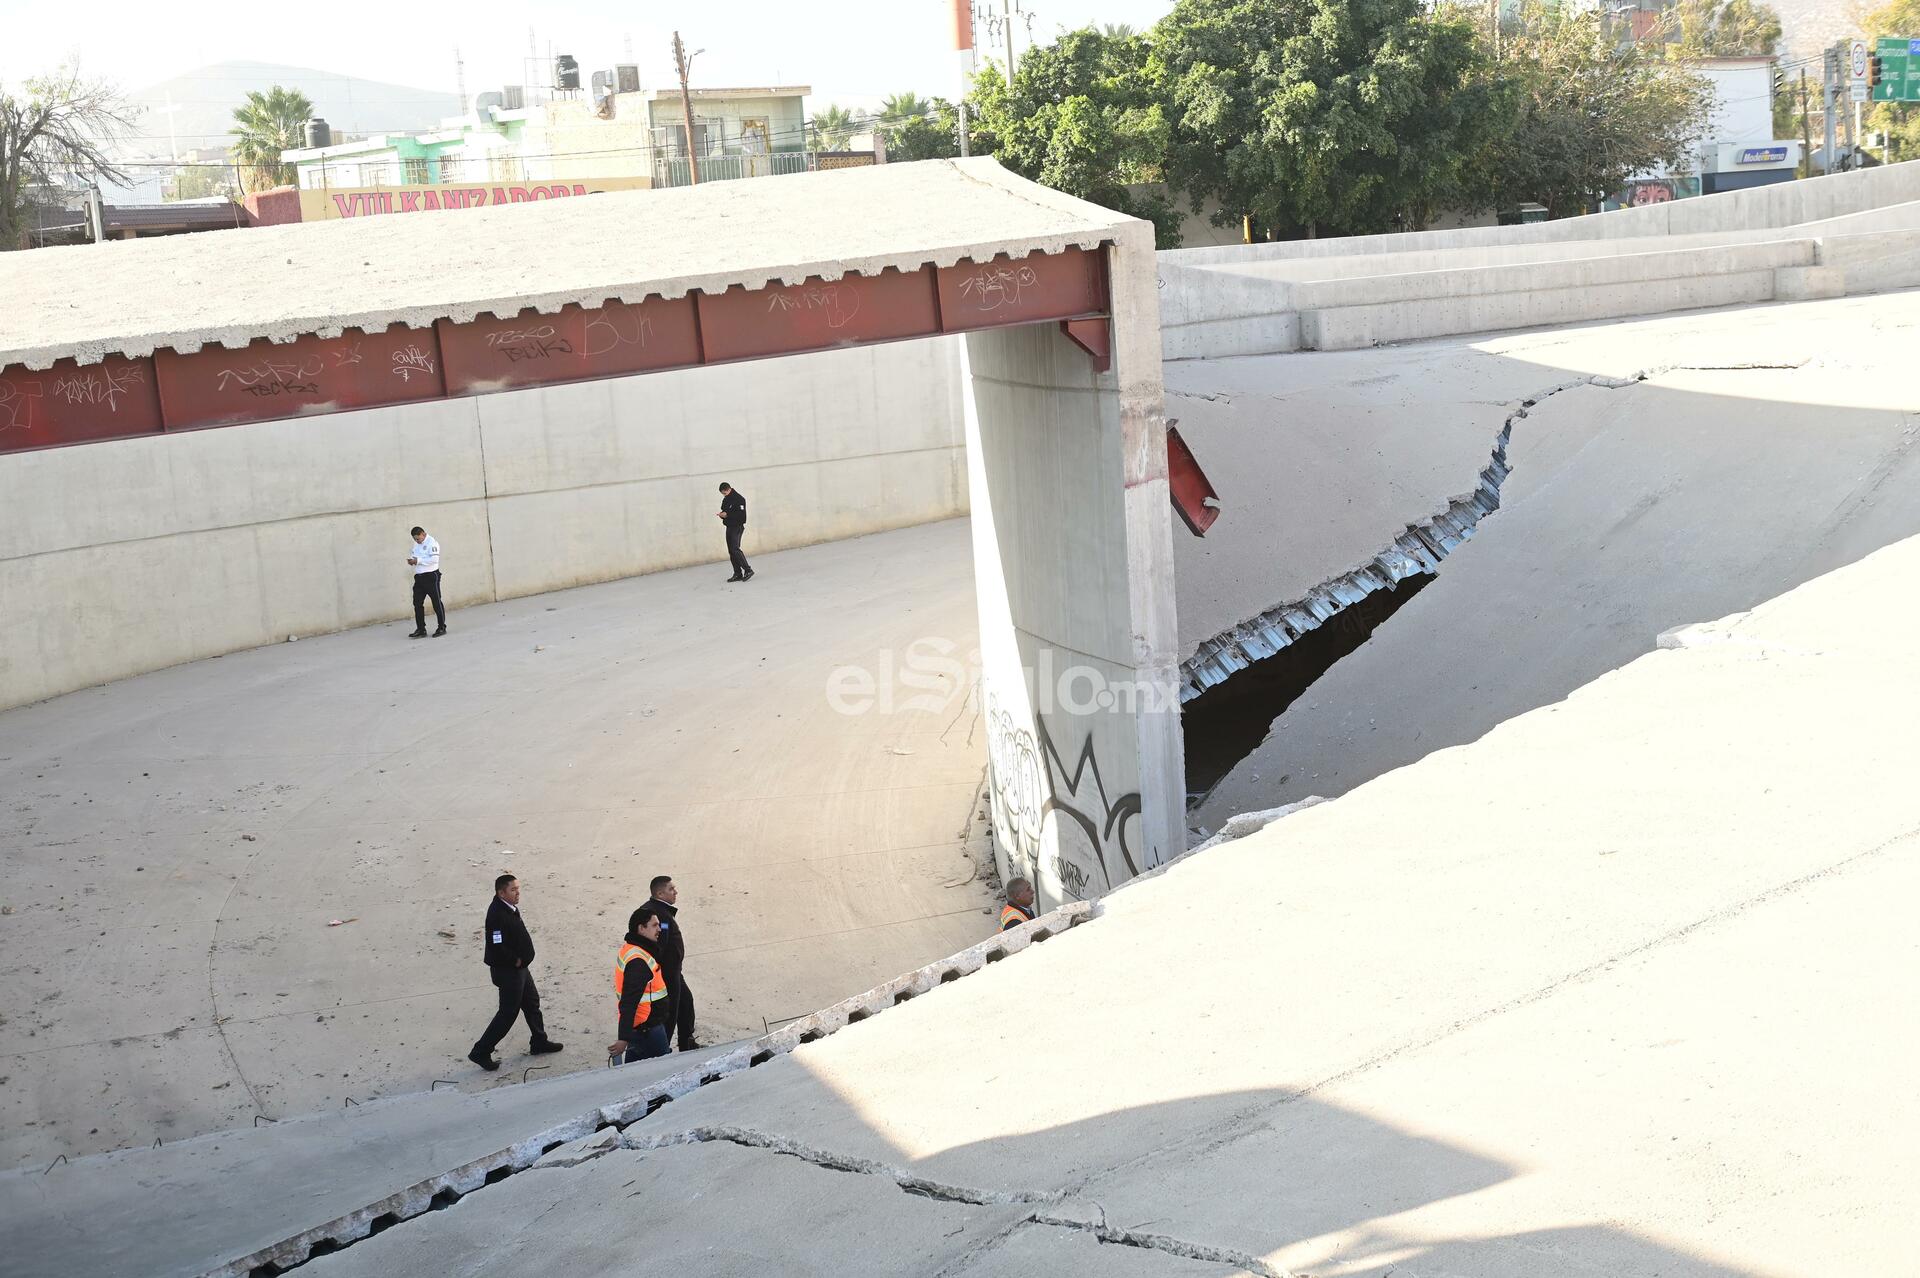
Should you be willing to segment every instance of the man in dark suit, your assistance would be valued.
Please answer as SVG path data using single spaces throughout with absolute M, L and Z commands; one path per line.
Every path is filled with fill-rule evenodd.
M 498 1070 L 500 1063 L 492 1054 L 519 1016 L 524 1015 L 532 1038 L 531 1050 L 534 1055 L 561 1051 L 563 1045 L 546 1037 L 538 992 L 530 970 L 536 952 L 519 910 L 521 889 L 514 875 L 502 874 L 496 880 L 496 892 L 486 911 L 484 959 L 499 996 L 498 1011 L 467 1057 L 484 1070 Z
M 739 582 L 750 580 L 754 573 L 741 548 L 741 540 L 746 524 L 746 502 L 744 496 L 724 481 L 718 488 L 722 496 L 721 509 L 717 514 L 726 529 L 726 542 L 733 573 L 728 582 Z
M 655 951 L 668 987 L 670 1004 L 666 1023 L 670 1033 L 676 1033 L 680 1051 L 694 1051 L 699 1045 L 695 1037 L 695 1005 L 684 978 L 685 943 L 684 934 L 677 916 L 677 889 L 670 876 L 661 875 L 652 879 L 650 885 L 652 895 L 643 908 L 652 911 L 660 920 L 660 932 Z

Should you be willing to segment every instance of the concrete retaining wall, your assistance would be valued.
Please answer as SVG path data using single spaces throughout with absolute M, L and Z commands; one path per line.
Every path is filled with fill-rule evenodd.
M 1908 162 L 1879 168 L 1549 222 L 1518 225 L 1173 250 L 1160 254 L 1162 264 L 1182 267 L 1273 260 L 1505 246 L 1632 237 L 1716 233 L 1789 227 L 1920 200 L 1920 162 Z
M 749 552 L 761 552 L 953 517 L 967 510 L 957 339 L 940 339 L 446 401 L 7 455 L 0 467 L 0 708 L 167 666 L 284 639 L 405 617 L 411 610 L 406 530 L 419 522 L 443 544 L 446 599 L 450 608 L 724 558 L 715 487 L 724 477 L 750 497 Z

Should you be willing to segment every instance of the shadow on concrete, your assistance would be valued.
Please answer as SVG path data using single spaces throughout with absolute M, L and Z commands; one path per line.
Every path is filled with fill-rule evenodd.
M 1023 1272 L 1014 1262 L 1037 1250 L 1050 1257 L 1042 1272 L 1062 1275 L 1279 1273 L 1378 1278 L 1472 1274 L 1534 1278 L 1544 1273 L 1729 1277 L 1741 1273 L 1609 1226 L 1577 1222 L 1511 1230 L 1473 1228 L 1462 1222 L 1499 1220 L 1498 1189 L 1517 1175 L 1513 1165 L 1282 1088 L 1235 1092 L 1127 1109 L 1015 1136 L 986 1139 L 918 1159 L 877 1158 L 885 1138 L 793 1059 L 687 1097 L 627 1129 L 628 1141 L 675 1138 L 675 1111 L 699 1109 L 710 1122 L 681 1127 L 680 1143 L 610 1152 L 575 1165 L 516 1175 L 304 1267 L 319 1276 L 392 1274 L 422 1265 L 468 1278 L 507 1278 L 563 1260 L 567 1273 L 621 1273 L 637 1253 L 670 1272 L 694 1275 L 783 1272 L 982 1276 Z M 736 1107 L 760 1113 L 771 1099 L 789 1121 L 755 1126 Z

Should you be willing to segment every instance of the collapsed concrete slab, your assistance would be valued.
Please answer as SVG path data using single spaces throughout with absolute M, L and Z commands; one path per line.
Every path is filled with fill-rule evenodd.
M 1503 405 L 1512 434 L 1500 508 L 1442 566 L 1435 581 L 1276 720 L 1266 742 L 1213 789 L 1194 820 L 1212 828 L 1237 812 L 1342 792 L 1431 752 L 1471 740 L 1508 718 L 1546 703 L 1652 649 L 1662 630 L 1739 610 L 1920 529 L 1920 461 L 1914 453 L 1916 399 L 1901 354 L 1920 340 L 1920 294 L 1903 292 L 1868 301 L 1826 302 L 1342 356 L 1350 375 L 1415 376 L 1448 387 L 1441 404 L 1509 396 L 1516 376 L 1534 385 Z M 1273 508 L 1269 534 L 1280 546 L 1311 538 L 1318 510 L 1309 504 Z M 1316 356 L 1259 361 L 1275 381 L 1300 376 L 1302 400 L 1318 400 Z

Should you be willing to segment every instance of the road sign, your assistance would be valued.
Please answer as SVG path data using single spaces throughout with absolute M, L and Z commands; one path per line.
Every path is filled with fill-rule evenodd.
M 1855 81 L 1865 80 L 1867 74 L 1868 48 L 1866 42 L 1860 38 L 1850 41 L 1849 50 L 1849 75 Z
M 1882 70 L 1879 82 L 1871 87 L 1871 101 L 1920 102 L 1920 39 L 1901 37 L 1882 37 L 1877 41 L 1874 51 L 1880 61 Z

